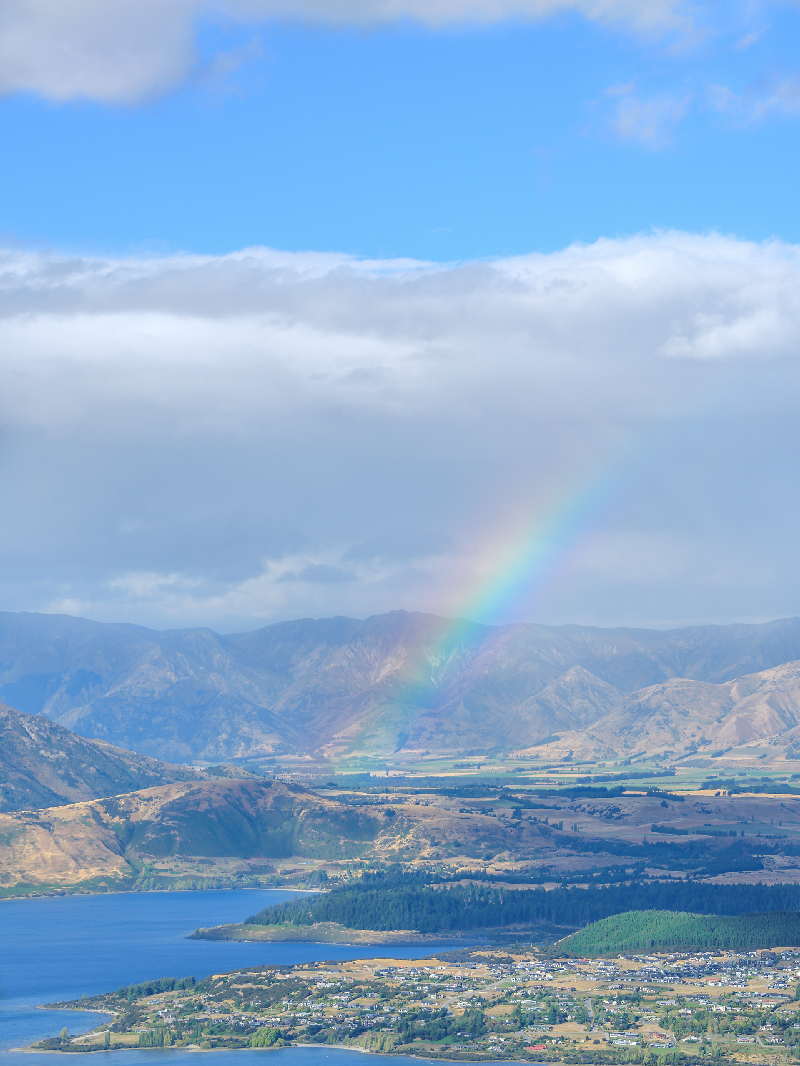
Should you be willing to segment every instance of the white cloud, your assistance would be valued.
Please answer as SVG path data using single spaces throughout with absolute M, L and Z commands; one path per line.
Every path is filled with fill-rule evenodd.
M 104 260 L 7 251 L 0 258 L 0 485 L 5 511 L 0 533 L 0 594 L 7 609 L 70 609 L 105 618 L 238 628 L 263 620 L 310 614 L 364 614 L 400 607 L 481 614 L 504 575 L 513 574 L 511 599 L 495 607 L 502 616 L 601 621 L 767 616 L 796 611 L 800 582 L 794 562 L 800 525 L 796 412 L 800 391 L 800 251 L 797 247 L 666 233 L 484 263 L 359 262 L 346 256 L 285 254 L 254 248 L 233 255 Z
M 605 95 L 614 102 L 614 114 L 610 124 L 615 133 L 623 139 L 637 141 L 650 148 L 659 149 L 666 147 L 670 143 L 674 128 L 687 113 L 690 102 L 690 94 L 659 93 L 646 97 L 638 95 L 633 82 L 609 88 Z
M 725 85 L 711 84 L 707 86 L 706 96 L 710 106 L 715 110 L 727 115 L 738 125 L 747 125 L 757 123 L 772 117 L 794 116 L 800 113 L 800 74 L 794 72 L 786 74 L 763 76 L 739 94 Z
M 62 101 L 78 97 L 110 102 L 128 102 L 167 91 L 184 79 L 195 60 L 193 22 L 197 9 L 196 0 L 10 0 L 5 0 L 0 18 L 0 92 L 33 91 L 53 100 Z
M 223 18 L 246 24 L 274 19 L 311 22 L 332 26 L 374 26 L 409 19 L 435 29 L 463 22 L 489 23 L 509 19 L 541 19 L 569 9 L 577 11 L 592 19 L 617 23 L 639 31 L 690 31 L 685 0 L 216 0 L 5 0 L 0 18 L 0 92 L 33 91 L 57 102 L 82 97 L 110 103 L 128 103 L 168 91 L 186 79 L 195 62 L 194 31 L 198 22 L 207 17 Z

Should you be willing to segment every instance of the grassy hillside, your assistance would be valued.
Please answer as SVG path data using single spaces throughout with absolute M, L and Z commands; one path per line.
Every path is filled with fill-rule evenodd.
M 428 783 L 367 776 L 362 786 L 339 789 L 334 782 L 316 790 L 251 775 L 247 780 L 220 777 L 130 791 L 115 780 L 117 795 L 34 812 L 0 813 L 0 894 L 21 885 L 74 886 L 97 878 L 132 879 L 155 888 L 160 877 L 177 881 L 256 876 L 292 878 L 323 862 L 335 879 L 348 875 L 342 862 L 389 872 L 423 866 L 428 873 L 457 871 L 462 882 L 487 874 L 486 883 L 470 895 L 465 885 L 436 888 L 423 880 L 377 884 L 367 879 L 357 891 L 351 879 L 329 896 L 313 919 L 384 932 L 402 928 L 451 929 L 551 922 L 575 928 L 627 909 L 728 913 L 800 909 L 800 886 L 775 887 L 768 900 L 749 895 L 760 887 L 705 886 L 702 877 L 763 869 L 767 856 L 799 854 L 798 838 L 779 824 L 800 802 L 762 797 L 709 797 L 701 806 L 655 790 L 627 795 L 622 787 L 573 787 L 544 802 L 529 789 L 445 778 Z M 680 838 L 680 843 L 640 838 L 660 819 L 682 822 L 709 836 Z M 523 889 L 550 882 L 587 884 L 588 890 L 536 892 Z M 650 869 L 693 874 L 647 885 Z M 573 809 L 582 824 L 564 827 Z M 617 829 L 622 818 L 631 831 L 623 839 Z M 75 737 L 92 754 L 100 751 L 96 745 Z M 74 766 L 66 758 L 52 760 L 56 767 Z M 522 891 L 506 891 L 504 884 L 524 886 Z M 566 809 L 567 796 L 583 801 Z M 59 728 L 35 717 L 39 727 Z M 699 817 L 717 820 L 698 827 Z M 728 837 L 734 819 L 738 836 Z
M 127 850 L 152 858 L 172 856 L 284 858 L 293 855 L 338 859 L 356 857 L 380 832 L 393 831 L 393 819 L 318 799 L 301 787 L 261 779 L 246 782 L 232 781 L 162 792 L 154 803 L 148 793 L 116 797 L 97 804 L 110 820 L 117 837 Z
M 800 913 L 793 911 L 766 913 L 750 913 L 737 916 L 657 910 L 623 912 L 594 922 L 563 940 L 560 945 L 564 951 L 577 955 L 597 955 L 653 949 L 688 948 L 699 949 L 716 948 L 737 950 L 800 945 Z

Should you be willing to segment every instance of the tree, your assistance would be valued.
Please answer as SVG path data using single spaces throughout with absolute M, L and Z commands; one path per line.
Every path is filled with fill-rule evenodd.
M 60 1035 L 61 1040 L 64 1041 L 69 1039 L 69 1033 L 68 1029 L 65 1025 L 61 1030 Z
M 277 1029 L 265 1027 L 261 1027 L 251 1036 L 251 1047 L 256 1048 L 262 1048 L 271 1047 L 279 1042 L 283 1043 L 281 1032 Z

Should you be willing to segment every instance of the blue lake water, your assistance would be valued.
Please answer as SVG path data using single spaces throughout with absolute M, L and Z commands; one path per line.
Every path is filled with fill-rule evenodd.
M 35 1005 L 98 993 L 152 978 L 194 976 L 199 979 L 212 973 L 255 965 L 369 957 L 381 953 L 373 948 L 330 944 L 233 943 L 187 940 L 187 936 L 199 927 L 240 921 L 261 908 L 297 894 L 280 890 L 132 893 L 37 898 L 0 901 L 0 1066 L 54 1066 L 59 1057 L 45 1053 L 26 1053 L 10 1050 L 58 1033 L 65 1024 L 73 1034 L 98 1024 L 97 1014 L 37 1010 Z M 315 1047 L 262 1052 L 242 1051 L 205 1052 L 213 1066 L 240 1066 L 266 1053 L 272 1066 L 365 1066 L 364 1054 L 346 1049 Z M 194 1053 L 179 1049 L 153 1049 L 146 1052 L 122 1051 L 93 1055 L 85 1061 L 116 1066 L 177 1066 Z M 430 954 L 435 948 L 429 944 L 385 947 L 387 956 L 417 958 Z
M 193 1062 L 198 1066 L 386 1066 L 387 1060 L 391 1066 L 441 1066 L 441 1062 L 414 1057 L 392 1056 L 389 1060 L 385 1057 L 342 1048 L 331 1048 L 322 1045 L 268 1050 L 223 1050 L 208 1052 L 188 1052 L 184 1049 L 150 1049 L 143 1051 L 110 1052 L 92 1055 L 91 1060 L 81 1059 L 85 1066 L 158 1066 L 185 1066 Z M 19 1066 L 53 1066 L 62 1060 L 49 1053 L 0 1053 L 0 1063 L 13 1063 Z M 75 1058 L 71 1057 L 64 1062 L 75 1063 Z M 190 1059 L 190 1055 L 198 1056 L 200 1060 Z

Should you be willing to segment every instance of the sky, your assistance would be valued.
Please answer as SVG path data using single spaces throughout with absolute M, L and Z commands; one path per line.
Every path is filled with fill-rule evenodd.
M 230 633 L 289 618 L 372 614 L 402 608 L 499 624 L 520 621 L 659 627 L 766 620 L 800 613 L 800 197 L 800 4 L 791 0 L 260 0 L 7 0 L 0 31 L 0 609 L 59 612 L 166 628 L 205 626 Z

